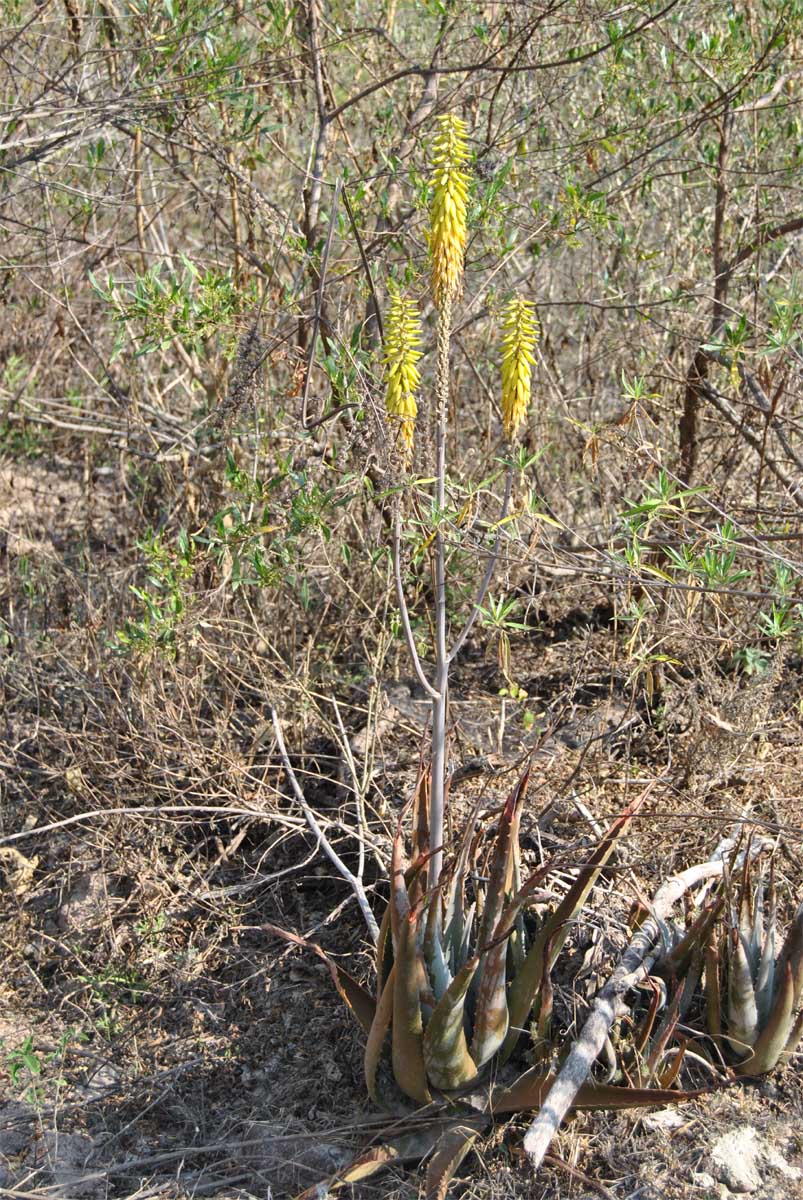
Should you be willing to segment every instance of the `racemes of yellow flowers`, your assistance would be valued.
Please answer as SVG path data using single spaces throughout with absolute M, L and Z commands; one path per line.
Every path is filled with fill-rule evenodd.
M 515 437 L 525 417 L 530 403 L 532 367 L 535 361 L 533 351 L 538 338 L 539 331 L 532 302 L 514 296 L 504 307 L 502 319 L 502 411 L 504 433 L 509 442 Z
M 398 427 L 398 447 L 405 462 L 409 463 L 412 456 L 417 408 L 416 393 L 421 379 L 416 365 L 421 356 L 421 325 L 415 303 L 395 291 L 391 296 L 390 308 L 387 317 L 384 361 L 386 368 L 386 408 L 389 420 Z
M 438 117 L 438 129 L 432 145 L 432 177 L 433 197 L 428 231 L 433 299 L 439 313 L 438 336 L 438 382 L 436 390 L 444 413 L 448 396 L 448 350 L 452 303 L 460 293 L 467 239 L 468 151 L 465 122 L 452 113 Z M 412 462 L 420 378 L 417 364 L 421 357 L 421 324 L 416 304 L 393 289 L 391 293 L 383 362 L 386 369 L 386 408 L 389 421 L 397 429 L 397 446 L 407 468 Z M 534 349 L 539 332 L 532 302 L 515 295 L 505 306 L 502 315 L 502 414 L 505 439 L 512 442 L 522 425 L 530 402 Z
M 438 118 L 439 129 L 434 139 L 432 150 L 433 171 L 431 182 L 434 190 L 429 230 L 433 299 L 438 310 L 443 310 L 460 292 L 467 235 L 468 172 L 464 169 L 469 157 L 465 121 L 453 114 L 445 114 Z

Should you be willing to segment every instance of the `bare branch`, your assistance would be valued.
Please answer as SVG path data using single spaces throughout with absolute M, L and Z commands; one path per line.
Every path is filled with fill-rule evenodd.
M 322 848 L 336 869 L 347 882 L 353 890 L 373 943 L 377 944 L 379 936 L 379 928 L 371 910 L 362 882 L 349 869 L 330 844 L 307 801 L 288 756 L 276 708 L 271 707 L 271 717 L 279 751 L 286 774 L 309 827 L 313 833 L 319 840 Z
M 501 540 L 501 525 L 507 515 L 512 492 L 513 466 L 508 471 L 505 487 L 505 491 L 499 519 L 497 532 L 493 547 L 489 554 L 485 572 L 482 580 L 470 615 L 462 631 L 455 642 L 448 656 L 450 662 L 456 657 L 469 634 L 479 614 L 488 591 L 496 564 Z

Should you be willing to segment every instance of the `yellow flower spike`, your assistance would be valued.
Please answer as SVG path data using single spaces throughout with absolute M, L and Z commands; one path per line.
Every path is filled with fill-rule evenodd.
M 535 361 L 533 351 L 539 335 L 539 328 L 534 313 L 534 304 L 520 297 L 513 297 L 504 308 L 502 322 L 502 412 L 505 437 L 511 442 L 525 418 L 530 401 L 532 368 Z
M 432 289 L 436 307 L 440 310 L 459 294 L 463 270 L 467 231 L 466 213 L 468 189 L 468 174 L 463 168 L 469 157 L 465 121 L 452 114 L 446 114 L 438 117 L 439 129 L 434 139 L 432 150 L 433 173 L 431 180 L 434 192 L 430 218 L 429 241 L 432 266 Z
M 421 328 L 419 316 L 414 302 L 395 292 L 391 295 L 390 308 L 386 319 L 385 352 L 383 361 L 386 367 L 386 410 L 390 421 L 397 426 L 401 453 L 408 464 L 412 456 L 417 409 L 416 394 L 420 381 L 420 377 L 416 364 L 422 355 L 418 348 L 421 344 Z

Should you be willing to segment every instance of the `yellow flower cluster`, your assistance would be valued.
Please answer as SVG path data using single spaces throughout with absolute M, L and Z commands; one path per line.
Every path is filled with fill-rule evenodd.
M 466 140 L 466 123 L 453 114 L 439 116 L 439 130 L 434 139 L 432 152 L 433 172 L 431 182 L 434 189 L 429 236 L 432 267 L 432 287 L 435 304 L 439 310 L 459 294 L 467 235 L 466 207 L 467 203 L 468 175 L 463 168 L 469 156 Z
M 390 307 L 386 320 L 385 349 L 384 361 L 387 375 L 386 408 L 389 419 L 397 425 L 402 456 L 408 463 L 411 457 L 414 441 L 415 420 L 417 413 L 416 392 L 421 379 L 416 364 L 421 357 L 421 326 L 415 303 L 396 292 L 391 295 Z
M 502 412 L 505 437 L 509 440 L 513 439 L 525 417 L 530 402 L 532 367 L 535 361 L 533 352 L 539 333 L 538 324 L 534 315 L 534 304 L 520 297 L 513 297 L 504 308 L 502 322 Z

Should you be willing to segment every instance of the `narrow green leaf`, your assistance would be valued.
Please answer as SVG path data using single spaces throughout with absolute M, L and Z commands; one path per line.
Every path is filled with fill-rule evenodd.
M 447 1130 L 442 1136 L 428 1165 L 425 1192 L 426 1200 L 445 1200 L 449 1185 L 461 1163 L 472 1147 L 480 1131 L 464 1124 L 458 1124 Z
M 758 1032 L 758 1015 L 750 961 L 743 937 L 739 929 L 732 929 L 730 935 L 730 946 L 728 980 L 728 996 L 727 1017 L 728 1025 L 727 1038 L 730 1045 L 737 1053 L 744 1054 L 754 1045 Z
M 778 990 L 769 1020 L 755 1041 L 753 1052 L 746 1060 L 736 1065 L 734 1069 L 738 1075 L 757 1076 L 772 1070 L 777 1064 L 788 1041 L 794 1005 L 794 979 L 791 964 L 787 960 L 781 984 Z
M 391 968 L 376 1008 L 374 1019 L 366 1041 L 364 1056 L 364 1072 L 367 1090 L 370 1097 L 378 1107 L 382 1107 L 382 1102 L 376 1087 L 376 1080 L 384 1042 L 392 1020 L 394 1003 L 394 977 L 396 968 L 394 964 Z
M 420 1104 L 430 1103 L 431 1098 L 427 1085 L 423 1049 L 423 1025 L 420 996 L 421 984 L 421 962 L 417 951 L 416 936 L 417 919 L 415 912 L 409 912 L 402 926 L 394 971 L 392 1030 L 392 1058 L 394 1075 L 402 1091 Z
M 545 947 L 550 946 L 548 969 L 552 969 L 569 932 L 571 922 L 576 918 L 620 838 L 646 799 L 649 791 L 644 791 L 611 826 L 552 916 L 545 921 L 512 984 L 508 1001 L 509 1013 L 509 1031 L 501 1052 L 503 1062 L 507 1060 L 514 1049 L 529 1014 L 535 1003 L 539 986 L 543 977 L 545 962 Z
M 464 1028 L 464 1013 L 466 994 L 479 962 L 476 957 L 466 964 L 451 983 L 432 1014 L 423 1037 L 423 1055 L 429 1081 L 436 1087 L 447 1091 L 456 1089 L 469 1083 L 477 1076 L 477 1066 L 469 1053 Z
M 672 1103 L 680 1103 L 705 1094 L 712 1089 L 685 1091 L 657 1088 L 636 1088 L 588 1083 L 581 1086 L 571 1108 L 576 1109 L 624 1109 L 642 1107 L 658 1107 Z M 524 1074 L 510 1087 L 495 1090 L 491 1099 L 491 1108 L 494 1113 L 520 1112 L 541 1107 L 554 1081 L 554 1076 L 545 1074 L 540 1068 L 534 1068 Z

